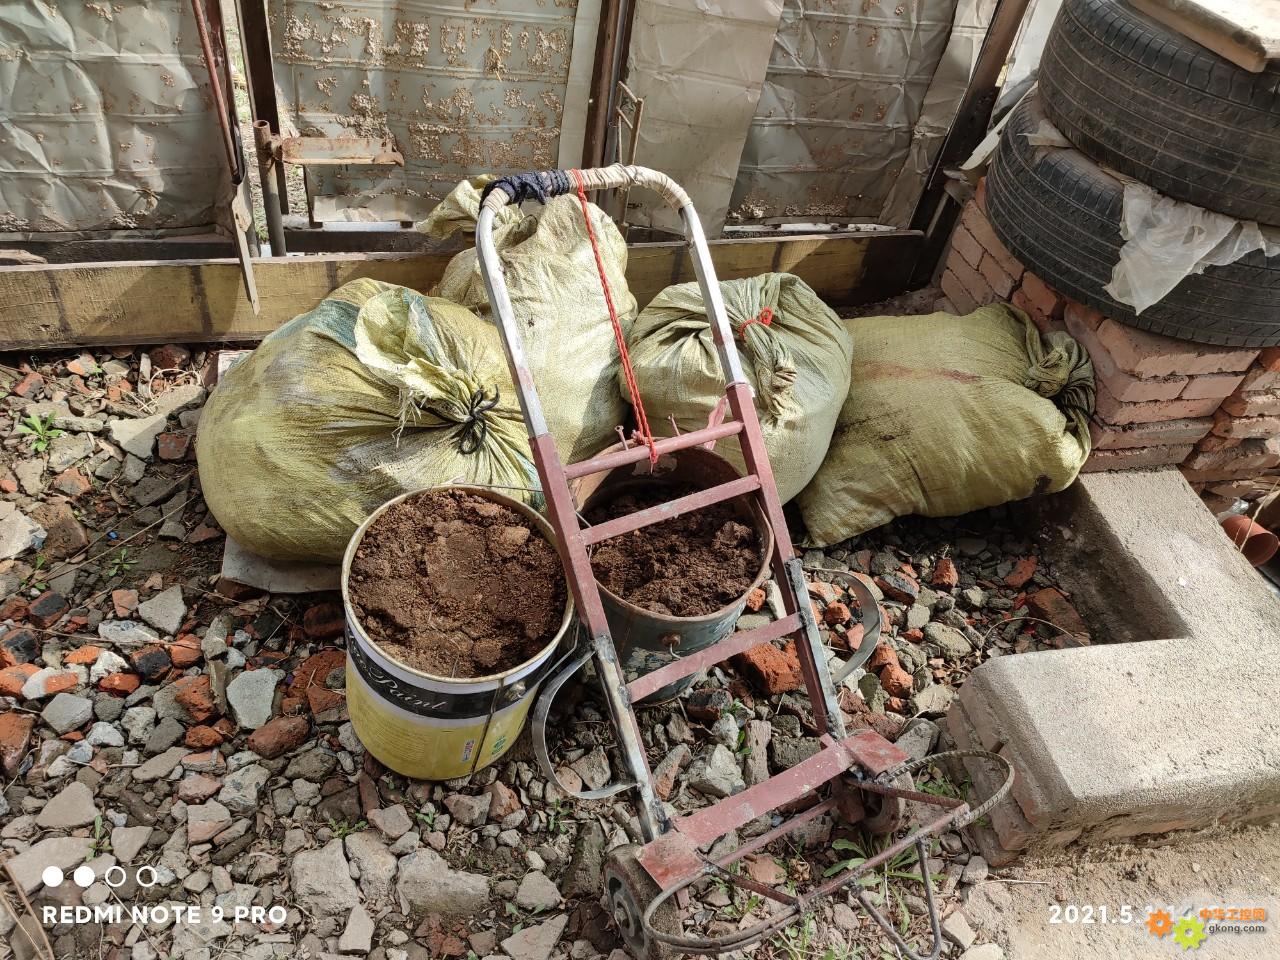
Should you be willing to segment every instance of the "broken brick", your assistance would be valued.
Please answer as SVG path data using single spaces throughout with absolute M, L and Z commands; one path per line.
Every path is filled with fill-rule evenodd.
M 1037 570 L 1038 562 L 1037 557 L 1024 557 L 1019 560 L 1012 571 L 1006 576 L 1005 581 L 1006 586 L 1015 590 L 1020 590 L 1030 580 Z
M 170 669 L 172 662 L 166 648 L 159 644 L 148 644 L 134 651 L 130 656 L 130 661 L 133 669 L 143 677 L 149 679 L 157 679 Z
M 117 695 L 126 696 L 137 690 L 141 682 L 137 674 L 118 672 L 107 675 L 100 680 L 98 686 L 100 690 Z
M 210 678 L 204 674 L 197 676 L 180 678 L 174 685 L 176 702 L 183 706 L 195 722 L 202 723 L 217 713 L 212 696 Z
M 931 582 L 933 586 L 949 590 L 957 588 L 959 581 L 958 572 L 953 560 L 947 556 L 939 559 L 935 568 Z
M 180 634 L 168 648 L 168 653 L 173 666 L 179 669 L 185 669 L 194 665 L 201 659 L 202 653 L 198 640 L 193 634 Z
M 25 753 L 35 721 L 35 716 L 15 711 L 8 711 L 0 715 L 0 767 L 6 777 L 14 777 Z
M 94 663 L 102 653 L 102 648 L 92 644 L 87 644 L 68 654 L 64 659 L 65 663 L 71 665 L 89 665 Z
M 1034 616 L 1051 624 L 1075 636 L 1089 636 L 1089 631 L 1082 618 L 1067 598 L 1057 588 L 1044 588 L 1028 596 L 1026 601 L 1029 609 Z
M 830 625 L 844 624 L 849 622 L 852 618 L 851 613 L 847 605 L 842 602 L 834 602 L 829 604 L 823 613 L 823 620 Z
M 52 485 L 54 489 L 73 499 L 87 493 L 92 489 L 90 481 L 82 471 L 75 467 L 70 467 L 55 476 Z
M 762 609 L 766 601 L 766 595 L 764 590 L 759 587 L 755 587 L 749 592 L 746 599 L 746 608 L 752 612 L 757 612 Z
M 36 396 L 44 386 L 44 378 L 38 373 L 30 372 L 21 380 L 11 387 L 11 394 L 25 398 Z
M 0 670 L 0 696 L 20 697 L 23 686 L 29 678 L 38 672 L 39 668 L 32 663 L 21 663 Z
M 148 353 L 153 369 L 157 371 L 181 369 L 189 362 L 191 355 L 189 350 L 181 345 L 173 344 L 167 344 L 151 349 Z
M 882 640 L 876 646 L 866 663 L 865 667 L 868 672 L 876 672 L 889 665 L 899 665 L 897 654 L 887 642 Z
M 111 597 L 115 614 L 118 618 L 128 618 L 136 609 L 139 602 L 139 596 L 137 590 L 127 589 L 117 589 L 112 591 Z
M 769 643 L 760 644 L 733 658 L 734 666 L 755 688 L 768 695 L 783 693 L 799 688 L 801 681 L 800 665 L 794 641 L 781 648 Z
M 205 725 L 196 725 L 187 730 L 184 740 L 184 745 L 194 749 L 210 749 L 221 745 L 224 741 L 224 735 L 214 727 Z
M 906 698 L 911 695 L 913 680 L 912 675 L 895 663 L 891 663 L 883 668 L 879 675 L 881 685 L 891 697 Z
M 705 689 L 695 691 L 685 701 L 685 711 L 692 719 L 705 723 L 714 723 L 732 704 L 732 699 L 728 692 L 722 689 Z
M 890 573 L 875 578 L 875 582 L 885 596 L 893 600 L 906 604 L 912 603 L 919 597 L 919 584 L 912 578 L 900 573 Z
M 29 604 L 28 618 L 39 627 L 49 628 L 59 621 L 70 609 L 68 601 L 59 593 L 53 590 L 47 590 Z
M 343 608 L 338 603 L 322 603 L 311 606 L 303 615 L 303 629 L 307 638 L 313 640 L 321 640 L 339 636 L 345 632 L 346 624 Z
M 160 434 L 157 438 L 157 455 L 161 460 L 172 461 L 183 460 L 189 453 L 191 441 L 191 435 L 186 433 L 167 432 Z
M 305 740 L 309 731 L 309 721 L 304 717 L 294 716 L 276 717 L 253 732 L 249 737 L 247 743 L 248 748 L 265 759 L 273 759 L 298 746 Z
M 0 659 L 7 660 L 2 666 L 11 666 L 30 663 L 38 657 L 40 648 L 39 636 L 36 631 L 27 627 L 18 627 L 6 633 L 0 643 Z

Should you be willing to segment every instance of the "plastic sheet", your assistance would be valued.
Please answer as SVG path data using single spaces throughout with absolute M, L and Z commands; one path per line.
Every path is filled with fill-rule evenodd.
M 4 107 L 0 114 L 0 235 L 16 238 L 43 233 L 77 234 L 130 229 L 176 229 L 211 225 L 231 194 L 230 180 L 191 5 L 187 0 L 123 0 L 113 3 L 8 3 L 0 20 L 0 90 L 4 90 Z
M 1240 220 L 1187 203 L 1171 199 L 1138 182 L 1125 180 L 1121 234 L 1125 241 L 1106 291 L 1117 300 L 1133 307 L 1138 314 L 1158 302 L 1188 276 L 1201 273 L 1208 267 L 1232 263 L 1256 250 L 1262 250 L 1268 258 L 1280 255 L 1280 229 L 1260 227 L 1256 222 Z
M 514 172 L 579 164 L 601 1 L 487 0 L 464 4 L 414 0 L 365 0 L 357 6 L 320 0 L 281 0 L 270 4 L 274 63 L 283 116 L 304 136 L 393 136 L 406 161 L 403 168 L 335 167 L 314 169 L 309 177 L 317 220 L 419 220 L 460 180 L 479 170 Z

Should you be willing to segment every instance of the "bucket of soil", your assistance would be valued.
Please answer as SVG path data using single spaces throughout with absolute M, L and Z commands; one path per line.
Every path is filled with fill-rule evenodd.
M 406 493 L 384 504 L 356 530 L 343 557 L 342 588 L 348 634 L 347 704 L 354 729 L 368 751 L 386 766 L 413 779 L 443 780 L 467 775 L 497 760 L 518 737 L 535 694 L 573 620 L 573 608 L 549 523 L 526 505 L 485 488 L 457 485 Z
M 605 541 L 594 548 L 591 560 L 607 617 L 628 681 L 714 644 L 732 632 L 745 607 L 747 595 L 767 578 L 774 538 L 763 512 L 752 497 L 740 496 Z M 741 473 L 725 459 L 700 447 L 664 455 L 653 468 L 646 462 L 586 478 L 574 485 L 573 493 L 587 522 L 599 523 L 739 478 Z M 695 682 L 697 675 L 664 686 L 643 701 L 649 703 L 672 699 Z

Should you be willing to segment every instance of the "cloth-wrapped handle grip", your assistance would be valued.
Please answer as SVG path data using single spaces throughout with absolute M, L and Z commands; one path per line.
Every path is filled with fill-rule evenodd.
M 578 170 L 548 170 L 505 176 L 487 184 L 482 192 L 482 207 L 497 211 L 508 204 L 534 200 L 545 204 L 549 199 L 575 192 L 580 180 L 584 189 L 588 191 L 626 187 L 646 187 L 655 191 L 677 212 L 691 204 L 690 199 L 683 189 L 665 174 L 646 167 L 620 164 L 614 164 L 607 167 Z

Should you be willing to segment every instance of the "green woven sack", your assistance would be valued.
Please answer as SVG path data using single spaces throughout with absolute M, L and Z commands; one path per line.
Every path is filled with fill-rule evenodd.
M 821 546 L 835 544 L 903 515 L 950 516 L 1068 487 L 1091 452 L 1088 419 L 1094 404 L 1093 368 L 1085 350 L 1064 332 L 1042 335 L 1020 309 L 992 304 L 962 318 L 943 313 L 921 316 L 863 318 L 846 321 L 854 348 L 851 383 L 824 463 L 797 500 L 812 543 Z
M 199 425 L 197 455 L 204 497 L 221 527 L 243 547 L 264 557 L 281 560 L 337 561 L 358 525 L 377 507 L 399 493 L 443 483 L 466 482 L 525 488 L 538 487 L 524 427 L 496 329 L 461 306 L 387 283 L 362 278 L 342 286 L 317 306 L 269 335 L 250 356 L 227 372 L 205 406 Z
M 781 500 L 790 500 L 810 481 L 822 462 L 848 388 L 853 341 L 836 315 L 800 278 L 779 272 L 719 283 L 728 321 L 735 332 L 744 372 L 755 393 L 757 412 Z M 639 314 L 628 340 L 637 382 L 653 431 L 669 434 L 671 416 L 682 432 L 702 427 L 724 393 L 724 379 L 698 283 L 683 283 L 666 288 Z M 737 438 L 718 443 L 715 451 L 745 469 Z M 624 397 L 631 399 L 624 377 L 619 380 Z

